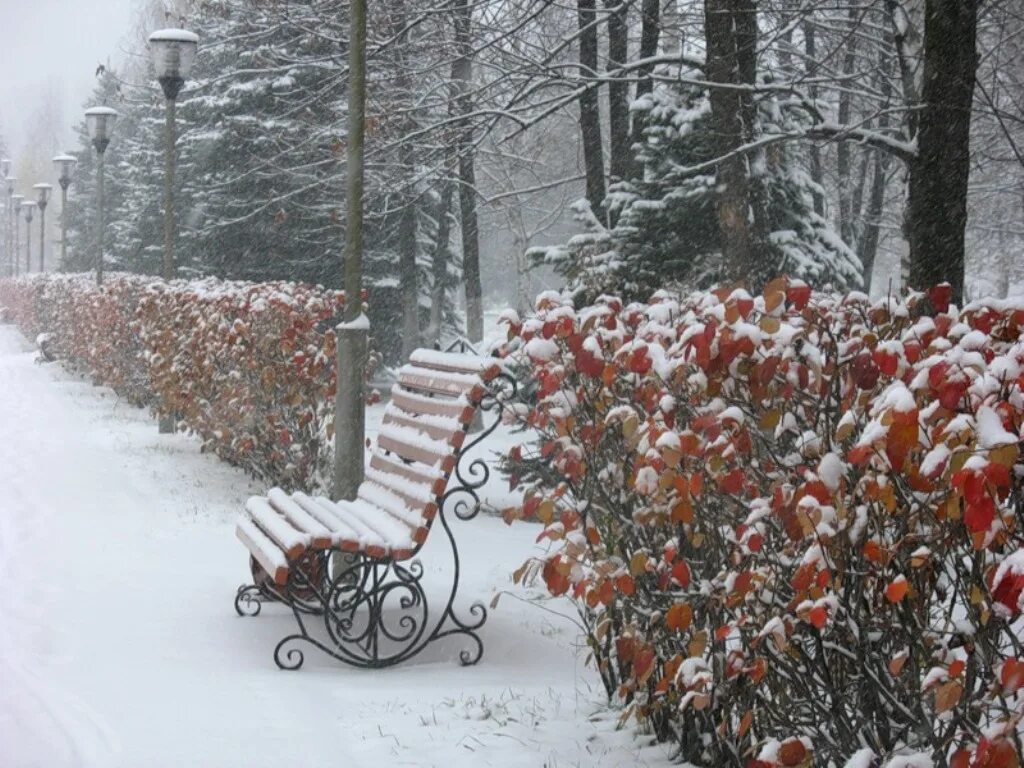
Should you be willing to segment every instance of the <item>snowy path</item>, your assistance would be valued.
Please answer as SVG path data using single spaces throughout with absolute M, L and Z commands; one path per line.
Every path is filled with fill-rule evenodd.
M 479 666 L 461 669 L 451 658 L 457 649 L 439 649 L 397 669 L 373 672 L 346 669 L 310 653 L 301 672 L 279 672 L 271 657 L 274 644 L 290 627 L 290 616 L 276 606 L 254 620 L 235 617 L 232 592 L 246 577 L 244 549 L 234 539 L 231 522 L 247 494 L 261 490 L 240 473 L 199 452 L 196 443 L 182 436 L 161 437 L 146 414 L 54 366 L 37 366 L 24 339 L 9 326 L 0 327 L 0 636 L 0 768 L 83 766 L 345 766 L 414 765 L 579 766 L 663 765 L 666 755 L 657 747 L 639 748 L 630 733 L 613 731 L 614 713 L 600 712 L 598 683 L 575 649 L 576 631 L 569 621 L 506 594 L 484 628 L 485 657 Z M 496 590 L 510 589 L 508 574 L 533 551 L 536 529 L 483 517 L 456 530 L 464 547 L 464 597 L 488 600 Z M 552 602 L 546 607 L 568 613 L 568 605 Z

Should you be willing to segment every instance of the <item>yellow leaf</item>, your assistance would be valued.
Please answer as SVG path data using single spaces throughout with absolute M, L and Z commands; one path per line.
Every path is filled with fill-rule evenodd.
M 645 573 L 648 560 L 648 557 L 645 553 L 639 552 L 632 556 L 629 567 L 630 573 L 634 578 Z

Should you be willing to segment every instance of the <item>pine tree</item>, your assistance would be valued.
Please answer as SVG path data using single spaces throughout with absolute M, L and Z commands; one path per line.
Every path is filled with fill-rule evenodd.
M 665 284 L 704 288 L 722 279 L 720 232 L 716 215 L 715 149 L 709 124 L 710 108 L 706 92 L 697 88 L 659 86 L 636 102 L 633 108 L 644 120 L 644 138 L 637 155 L 644 176 L 611 186 L 604 207 L 618 216 L 614 228 L 605 228 L 582 202 L 576 205 L 577 217 L 588 230 L 560 248 L 536 250 L 533 256 L 553 263 L 572 285 L 590 295 L 612 291 L 632 298 L 645 299 Z M 803 279 L 820 288 L 830 284 L 841 290 L 861 286 L 861 264 L 851 249 L 813 207 L 814 186 L 781 136 L 792 129 L 801 116 L 767 98 L 759 105 L 759 136 L 780 135 L 780 141 L 768 145 L 761 161 L 747 163 L 753 196 L 763 210 L 769 236 L 761 245 L 760 269 L 748 276 L 749 287 L 756 287 L 781 274 Z

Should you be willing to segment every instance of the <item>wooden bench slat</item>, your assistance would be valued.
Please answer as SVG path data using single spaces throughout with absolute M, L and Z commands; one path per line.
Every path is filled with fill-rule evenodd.
M 310 535 L 312 540 L 310 545 L 315 549 L 329 549 L 332 545 L 332 532 L 319 521 L 308 513 L 294 500 L 280 488 L 273 488 L 267 493 L 267 498 L 271 506 L 288 520 L 297 529 Z
M 371 457 L 370 468 L 379 472 L 394 474 L 407 481 L 411 487 L 419 486 L 425 488 L 427 493 L 435 497 L 441 496 L 444 492 L 447 485 L 447 479 L 444 473 L 437 468 L 418 464 L 407 464 L 395 457 L 386 455 L 382 452 L 375 451 Z
M 420 367 L 444 371 L 449 371 L 473 374 L 485 381 L 489 381 L 498 375 L 502 369 L 499 362 L 493 358 L 484 357 L 473 354 L 462 354 L 425 349 L 417 349 L 410 355 L 410 362 Z
M 455 397 L 466 396 L 471 400 L 470 393 L 481 387 L 479 375 L 468 374 L 424 368 L 408 364 L 399 369 L 398 380 L 405 388 Z
M 397 408 L 389 408 L 385 412 L 382 424 L 393 424 L 423 432 L 432 439 L 441 442 L 455 449 L 461 448 L 465 435 L 465 431 L 462 425 L 453 420 L 449 420 L 444 426 L 427 418 L 419 417 Z
M 454 399 L 435 397 L 429 397 L 404 388 L 399 384 L 394 384 L 391 390 L 391 405 L 396 405 L 406 412 L 413 414 L 425 414 L 453 418 L 463 425 L 471 423 L 475 414 L 476 410 L 467 400 L 460 398 Z
M 382 551 L 386 554 L 388 549 L 387 543 L 382 535 L 376 530 L 368 525 L 358 516 L 354 515 L 342 505 L 346 502 L 334 502 L 324 497 L 315 497 L 316 502 L 330 510 L 341 522 L 356 533 L 361 547 L 368 549 L 375 548 Z
M 256 526 L 250 518 L 243 516 L 238 521 L 236 527 L 236 535 L 246 547 L 254 558 L 278 586 L 285 586 L 288 576 L 288 566 L 284 554 L 279 547 Z
M 397 493 L 388 487 L 373 481 L 368 481 L 360 485 L 358 494 L 359 498 L 380 509 L 414 529 L 424 524 L 424 511 L 429 502 L 417 502 Z
M 295 492 L 292 497 L 308 514 L 321 522 L 331 533 L 333 544 L 349 551 L 358 549 L 361 544 L 359 533 L 353 529 L 340 519 L 333 510 L 320 503 L 315 499 L 302 492 Z
M 454 465 L 455 453 L 451 447 L 432 439 L 421 431 L 392 423 L 382 424 L 377 441 L 377 448 L 396 454 L 404 459 L 421 463 L 431 467 L 439 467 L 446 475 Z
M 394 554 L 405 551 L 411 551 L 414 545 L 412 538 L 413 531 L 408 525 L 390 515 L 380 508 L 376 507 L 361 499 L 357 499 L 353 501 L 339 501 L 333 503 L 336 509 L 361 523 L 379 536 L 386 554 Z
M 264 497 L 251 497 L 246 503 L 246 508 L 253 520 L 285 553 L 290 561 L 298 557 L 311 545 L 311 537 L 307 534 L 299 531 L 289 524 L 279 513 L 275 511 Z

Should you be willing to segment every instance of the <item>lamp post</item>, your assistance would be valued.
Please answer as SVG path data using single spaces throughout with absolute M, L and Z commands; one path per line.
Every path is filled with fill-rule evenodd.
M 30 200 L 23 200 L 20 205 L 22 211 L 26 222 L 26 251 L 25 272 L 27 275 L 30 271 L 31 249 L 31 223 L 33 220 L 34 212 L 37 207 L 37 202 Z
M 16 251 L 16 246 L 14 243 L 14 216 L 15 218 L 13 198 L 15 185 L 17 178 L 10 176 L 5 176 L 7 202 L 6 207 L 6 218 L 5 235 L 6 255 L 8 262 L 8 268 L 12 277 L 15 273 Z
M 11 218 L 13 222 L 13 233 L 11 253 L 11 267 L 13 275 L 17 275 L 19 271 L 18 266 L 18 250 L 20 243 L 19 218 L 17 213 L 24 198 L 22 195 L 9 194 Z M 7 180 L 13 184 L 16 180 L 12 177 Z
M 45 213 L 53 188 L 51 184 L 47 183 L 38 183 L 33 186 L 37 193 L 37 203 L 40 213 L 40 233 L 39 256 L 39 269 L 40 273 L 45 272 Z
M 4 209 L 6 218 L 3 222 L 3 240 L 4 262 L 6 269 L 10 269 L 9 263 L 10 255 L 10 248 L 9 243 L 10 239 L 8 210 L 10 202 L 5 199 L 5 205 Z M 11 164 L 11 160 L 7 158 L 0 158 L 0 179 L 3 183 L 5 197 L 9 197 L 10 193 L 6 180 L 10 170 Z
M 175 235 L 174 228 L 174 193 L 176 129 L 175 120 L 176 99 L 190 72 L 198 45 L 198 36 L 186 30 L 178 29 L 164 29 L 152 33 L 149 38 L 154 73 L 164 93 L 166 105 L 165 120 L 164 241 L 163 278 L 168 281 L 174 280 L 176 269 L 174 254 Z M 174 433 L 175 418 L 173 413 L 161 413 L 159 419 L 159 433 Z
M 62 272 L 67 269 L 67 192 L 73 177 L 74 170 L 78 160 L 73 156 L 65 154 L 54 157 L 53 161 L 59 175 L 58 181 L 62 191 L 61 224 L 61 254 L 59 268 Z
M 97 153 L 97 200 L 98 204 L 97 227 L 96 276 L 97 284 L 102 284 L 105 232 L 105 189 L 104 160 L 105 152 L 110 142 L 110 136 L 118 115 L 117 111 L 109 107 L 100 106 L 91 108 L 85 111 L 88 131 L 94 147 Z

